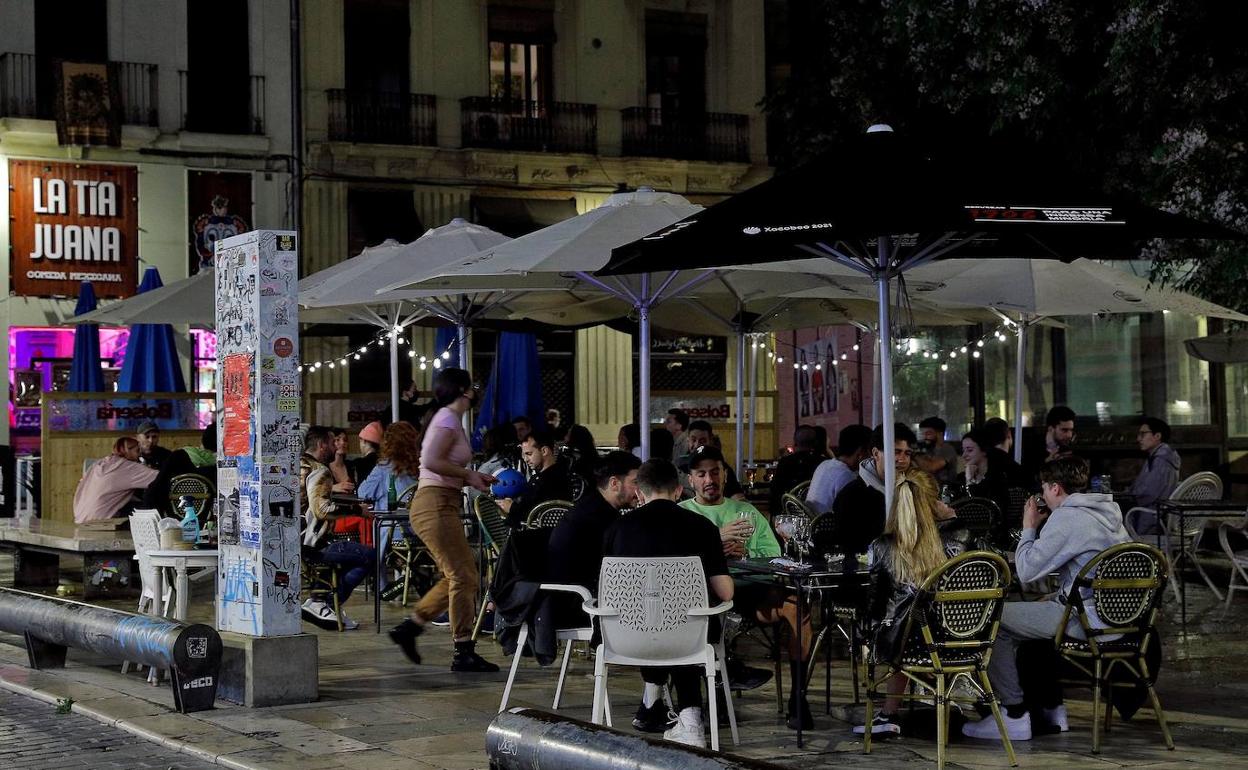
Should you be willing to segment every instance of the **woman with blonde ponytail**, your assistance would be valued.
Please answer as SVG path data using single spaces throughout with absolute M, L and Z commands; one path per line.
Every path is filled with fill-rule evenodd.
M 950 558 L 964 550 L 965 530 L 956 526 L 956 513 L 940 500 L 936 481 L 926 472 L 912 468 L 900 476 L 897 485 L 894 509 L 882 535 L 873 542 L 868 552 L 870 568 L 870 586 L 865 617 L 874 639 L 874 656 L 877 661 L 888 662 L 895 660 L 903 651 L 906 639 L 901 638 L 915 595 L 924 582 Z M 906 682 L 904 676 L 896 675 L 887 683 L 888 697 L 870 728 L 873 734 L 901 733 L 896 717 Z M 862 734 L 867 727 L 861 725 L 854 728 L 856 733 Z

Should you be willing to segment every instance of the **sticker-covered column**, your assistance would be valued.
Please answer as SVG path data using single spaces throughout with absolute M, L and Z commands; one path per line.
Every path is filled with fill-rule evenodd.
M 297 316 L 297 241 L 295 232 L 259 230 L 217 241 L 215 248 L 218 352 L 218 503 L 220 552 L 218 590 L 218 628 L 256 636 L 286 636 L 300 633 L 300 563 L 299 458 L 301 453 L 299 363 Z

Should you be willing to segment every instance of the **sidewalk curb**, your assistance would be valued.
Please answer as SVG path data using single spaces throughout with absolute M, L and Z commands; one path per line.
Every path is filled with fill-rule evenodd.
M 239 770 L 263 770 L 263 766 L 247 764 L 225 754 L 217 754 L 199 745 L 176 738 L 168 738 L 129 723 L 125 718 L 115 718 L 76 702 L 70 707 L 73 712 L 103 724 L 117 728 L 134 736 L 195 758 L 199 760 Z M 60 699 L 39 689 L 13 682 L 0 676 L 0 688 L 21 695 L 35 699 L 53 706 L 57 705 Z

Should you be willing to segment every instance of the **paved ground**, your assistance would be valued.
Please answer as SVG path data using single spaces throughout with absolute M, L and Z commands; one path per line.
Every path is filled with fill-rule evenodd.
M 483 733 L 497 709 L 505 674 L 468 676 L 449 673 L 450 642 L 445 630 L 431 630 L 421 641 L 427 665 L 412 667 L 371 624 L 371 608 L 360 595 L 348 608 L 362 627 L 345 635 L 304 627 L 319 636 L 321 700 L 313 704 L 250 710 L 220 702 L 215 710 L 192 715 L 172 714 L 169 688 L 148 686 L 142 674 L 120 675 L 118 663 L 71 650 L 68 668 L 58 672 L 30 671 L 18 637 L 0 635 L 0 686 L 34 695 L 51 705 L 59 698 L 73 697 L 75 710 L 134 735 L 162 741 L 203 760 L 230 767 L 317 770 L 324 768 L 486 768 Z M 1128 723 L 1116 723 L 1099 757 L 1091 755 L 1087 690 L 1069 693 L 1072 732 L 1016 745 L 1021 766 L 1030 768 L 1199 767 L 1248 767 L 1248 601 L 1240 596 L 1227 620 L 1207 589 L 1200 588 L 1190 598 L 1191 632 L 1185 641 L 1177 635 L 1177 618 L 1170 617 L 1165 628 L 1165 663 L 1158 688 L 1179 750 L 1167 752 L 1147 710 Z M 936 752 L 932 740 L 916 735 L 886 742 L 867 757 L 850 729 L 854 714 L 846 665 L 838 659 L 833 666 L 832 715 L 822 713 L 823 699 L 811 697 L 818 717 L 805 749 L 800 750 L 776 711 L 774 688 L 769 684 L 737 702 L 742 735 L 738 753 L 796 769 L 851 763 L 863 769 L 932 764 Z M 556 674 L 525 661 L 511 705 L 549 708 Z M 998 743 L 957 743 L 950 747 L 950 767 L 1004 767 L 1006 759 Z M 562 712 L 587 720 L 591 693 L 588 662 L 575 660 Z M 611 680 L 617 724 L 626 726 L 639 693 L 634 677 L 626 673 Z M 211 621 L 211 604 L 207 594 L 193 596 L 193 619 Z M 0 585 L 11 579 L 11 559 L 0 555 Z M 402 609 L 386 606 L 383 628 L 400 620 Z M 485 641 L 480 651 L 497 662 L 507 664 L 496 647 Z
M 216 766 L 150 741 L 142 740 L 118 728 L 103 726 L 95 719 L 76 713 L 59 713 L 55 705 L 0 689 L 0 766 L 7 768 L 94 768 L 98 769 L 163 768 L 170 770 L 205 770 Z

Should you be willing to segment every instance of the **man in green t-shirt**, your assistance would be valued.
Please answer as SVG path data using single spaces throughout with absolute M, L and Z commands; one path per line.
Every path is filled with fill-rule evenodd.
M 725 464 L 722 453 L 713 446 L 701 446 L 690 454 L 689 477 L 695 496 L 680 503 L 682 507 L 703 515 L 719 527 L 725 555 L 730 559 L 747 558 L 773 558 L 781 555 L 780 545 L 767 519 L 750 503 L 724 497 Z M 789 652 L 793 677 L 796 682 L 798 656 L 808 662 L 811 642 L 810 612 L 804 612 L 801 633 L 797 633 L 797 607 L 795 598 L 771 584 L 736 579 L 734 591 L 734 609 L 744 617 L 751 617 L 761 625 L 787 623 L 790 633 Z M 811 729 L 813 725 L 809 705 L 802 703 L 802 729 Z M 797 730 L 796 702 L 791 696 L 788 711 L 788 725 Z

